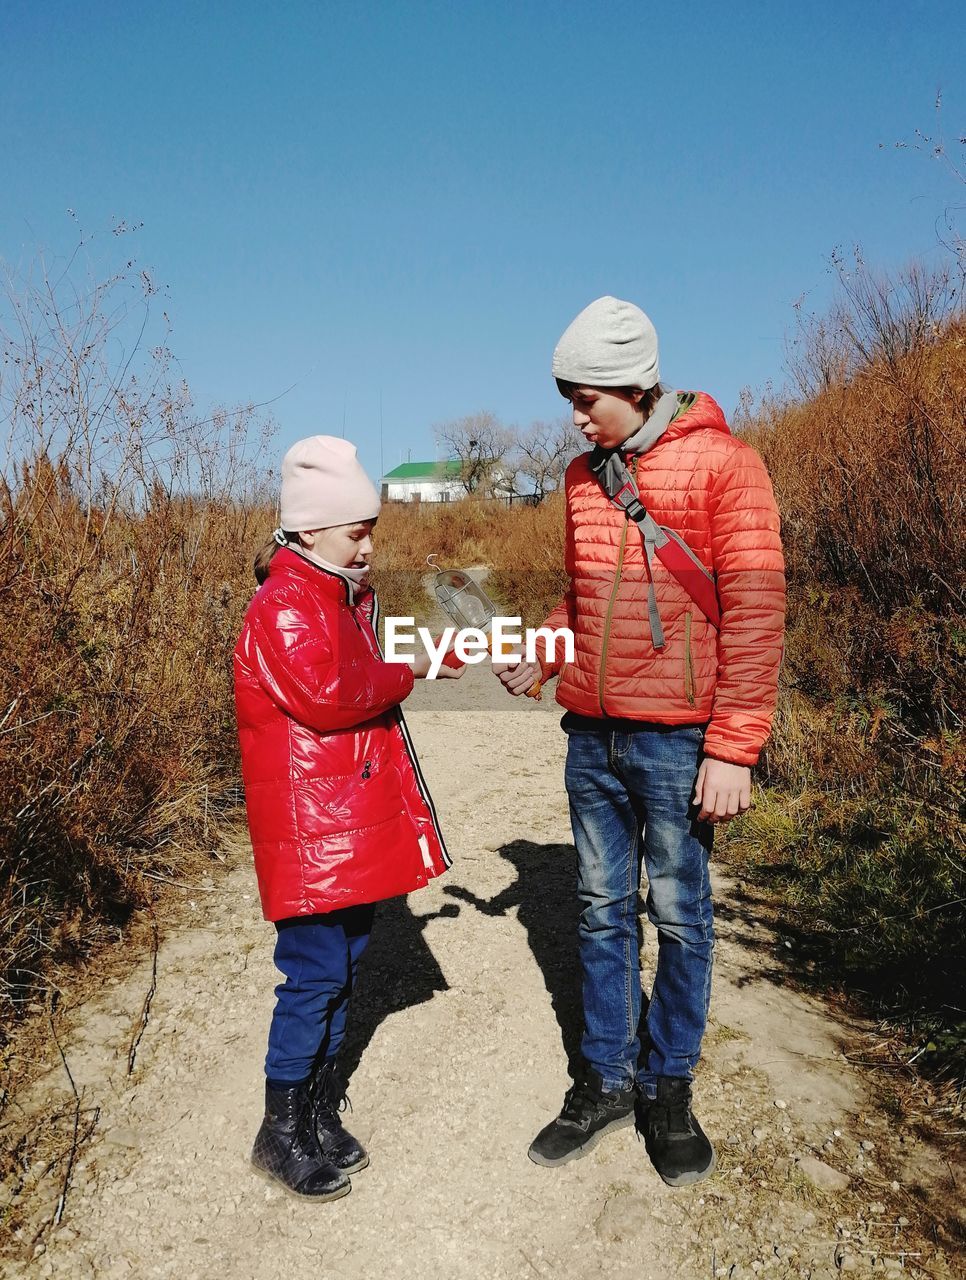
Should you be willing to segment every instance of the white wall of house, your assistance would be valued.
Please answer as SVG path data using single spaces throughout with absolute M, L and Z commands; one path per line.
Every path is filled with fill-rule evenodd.
M 390 480 L 386 482 L 387 495 L 390 500 L 403 501 L 411 501 L 417 497 L 422 501 L 433 502 L 458 500 L 463 494 L 464 490 L 459 481 L 445 480 L 413 479 L 415 480 Z

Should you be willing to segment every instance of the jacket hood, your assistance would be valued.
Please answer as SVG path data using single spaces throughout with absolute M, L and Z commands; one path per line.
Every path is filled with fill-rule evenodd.
M 661 440 L 666 441 L 676 439 L 697 430 L 710 428 L 727 434 L 731 433 L 722 409 L 711 396 L 703 392 L 679 392 L 678 396 L 682 403 L 682 408 L 667 428 Z

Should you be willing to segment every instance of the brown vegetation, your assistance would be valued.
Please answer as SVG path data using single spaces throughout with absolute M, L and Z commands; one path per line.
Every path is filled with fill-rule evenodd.
M 384 505 L 377 529 L 373 576 L 384 614 L 412 615 L 425 620 L 431 607 L 422 579 L 433 570 L 427 559 L 432 555 L 440 568 L 486 565 L 491 569 L 486 589 L 503 609 L 521 615 L 526 626 L 541 622 L 568 586 L 563 567 L 564 545 L 563 495 L 553 494 L 539 506 L 505 506 L 501 503 L 468 498 L 457 503 Z
M 128 273 L 67 297 L 45 277 L 39 284 L 21 282 L 7 294 L 0 383 L 7 459 L 0 482 L 0 1004 L 3 1021 L 44 995 L 51 961 L 80 954 L 124 923 L 133 908 L 148 901 L 159 877 L 184 876 L 187 860 L 217 846 L 217 819 L 233 782 L 225 764 L 234 758 L 230 651 L 250 589 L 250 555 L 268 520 L 260 510 L 251 446 L 259 442 L 250 411 L 242 410 L 199 422 L 184 387 L 172 391 L 164 346 L 141 358 L 133 376 L 130 355 L 113 355 L 142 325 L 141 305 L 129 302 L 133 284 L 149 297 L 151 282 Z
M 806 400 L 767 401 L 744 415 L 743 434 L 762 454 L 772 475 L 782 515 L 790 591 L 787 648 L 779 713 L 762 772 L 767 788 L 762 801 L 729 841 L 729 853 L 780 888 L 799 939 L 803 963 L 813 962 L 819 975 L 871 996 L 877 1009 L 913 1026 L 926 1060 L 964 1063 L 966 1023 L 960 997 L 966 949 L 966 871 L 962 857 L 964 659 L 966 640 L 962 467 L 966 442 L 966 326 L 951 277 L 914 267 L 890 281 L 857 264 L 840 267 L 843 295 L 830 316 L 803 326 L 791 360 Z

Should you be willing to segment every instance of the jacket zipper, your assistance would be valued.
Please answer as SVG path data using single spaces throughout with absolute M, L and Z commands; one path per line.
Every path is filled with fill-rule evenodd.
M 695 684 L 692 647 L 692 621 L 693 615 L 692 611 L 688 611 L 685 616 L 685 670 L 684 675 L 685 693 L 689 704 L 695 707 Z
M 422 773 L 401 705 L 397 704 L 393 711 L 416 782 L 417 788 L 429 814 L 445 868 L 452 867 L 452 860 L 447 849 L 434 803 Z M 384 661 L 384 657 L 378 637 L 378 628 L 380 617 L 378 597 L 373 595 L 372 615 L 369 623 L 375 655 Z M 428 844 L 425 837 L 420 836 L 424 862 L 428 870 L 431 869 L 432 860 L 429 853 Z
M 598 688 L 599 700 L 602 714 L 606 715 L 604 704 L 605 667 L 610 626 L 612 619 L 613 609 L 621 578 L 623 560 L 627 536 L 628 521 L 625 519 L 621 535 L 616 573 L 606 613 L 602 642 Z
M 368 780 L 371 776 L 372 761 L 368 759 L 365 761 L 361 776 L 363 780 Z

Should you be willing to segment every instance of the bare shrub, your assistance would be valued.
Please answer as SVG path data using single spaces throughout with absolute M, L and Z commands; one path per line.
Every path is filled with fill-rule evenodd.
M 790 910 L 809 922 L 800 939 L 822 973 L 861 989 L 923 1035 L 966 1071 L 966 1031 L 956 996 L 966 952 L 966 868 L 952 851 L 962 847 L 966 746 L 963 735 L 966 614 L 962 471 L 966 440 L 966 321 L 952 274 L 915 265 L 892 278 L 873 273 L 858 258 L 846 269 L 840 260 L 841 295 L 829 315 L 800 323 L 790 362 L 800 399 L 767 398 L 743 415 L 742 433 L 761 452 L 771 473 L 782 516 L 789 590 L 787 647 L 776 726 L 763 761 L 763 775 L 774 790 L 727 841 L 732 855 L 770 868 L 770 882 L 780 884 Z
M 149 347 L 153 282 L 131 265 L 103 281 L 79 280 L 77 263 L 57 278 L 37 267 L 27 278 L 8 275 L 0 310 L 0 409 L 6 438 L 0 497 L 0 1007 L 13 1012 L 43 993 L 48 962 L 83 952 L 149 897 L 154 877 L 181 873 L 193 850 L 212 849 L 225 790 L 231 786 L 235 748 L 230 665 L 230 649 L 250 593 L 250 548 L 269 519 L 258 509 L 264 490 L 258 451 L 266 436 L 249 407 L 221 411 L 204 420 L 194 413 L 188 388 L 176 379 L 164 337 Z

